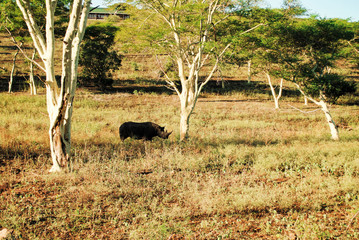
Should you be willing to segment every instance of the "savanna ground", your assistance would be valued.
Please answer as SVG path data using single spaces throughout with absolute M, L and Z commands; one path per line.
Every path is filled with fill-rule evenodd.
M 190 140 L 179 143 L 179 99 L 160 82 L 147 80 L 158 78 L 158 71 L 152 58 L 139 55 L 131 57 L 124 61 L 121 70 L 115 77 L 120 80 L 113 91 L 103 93 L 87 89 L 78 89 L 74 107 L 72 135 L 72 161 L 70 173 L 48 174 L 51 164 L 48 139 L 48 116 L 43 88 L 38 96 L 29 96 L 28 92 L 19 92 L 14 94 L 0 93 L 0 231 L 7 228 L 11 233 L 8 239 L 352 239 L 359 238 L 359 94 L 342 98 L 338 105 L 331 106 L 332 113 L 339 126 L 341 141 L 331 141 L 329 130 L 323 115 L 314 105 L 304 106 L 303 100 L 293 89 L 287 88 L 281 101 L 281 110 L 276 111 L 267 86 L 263 82 L 227 81 L 222 89 L 221 83 L 211 82 L 200 99 L 191 118 Z M 125 121 L 153 121 L 174 132 L 168 140 L 155 138 L 152 142 L 128 139 L 121 143 L 117 128 Z M 7 47 L 0 55 L 2 67 L 11 68 Z M 230 70 L 225 76 L 245 79 L 245 74 Z M 6 88 L 8 78 L 5 73 L 2 84 Z M 27 67 L 23 64 L 21 70 L 26 75 Z M 2 45 L 11 45 L 1 38 Z M 27 85 L 22 83 L 18 90 Z
M 12 232 L 9 238 L 22 239 L 352 239 L 359 238 L 359 105 L 347 104 L 357 100 L 346 96 L 340 104 L 331 106 L 332 115 L 340 126 L 341 141 L 332 141 L 323 114 L 314 105 L 304 106 L 301 96 L 285 97 L 281 102 L 282 110 L 276 111 L 268 94 L 233 91 L 225 94 L 205 93 L 198 103 L 190 124 L 190 140 L 179 143 L 179 102 L 177 96 L 167 92 L 159 93 L 142 86 L 142 91 L 135 90 L 130 94 L 123 85 L 123 91 L 104 94 L 82 89 L 78 91 L 74 107 L 72 138 L 73 148 L 73 161 L 70 173 L 52 174 L 47 173 L 51 166 L 48 138 L 48 119 L 44 94 L 30 96 L 24 92 L 14 94 L 0 93 L 0 230 L 6 228 Z M 174 132 L 168 140 L 155 138 L 152 142 L 128 139 L 121 143 L 118 133 L 119 124 L 129 120 L 140 121 L 153 121 Z M 309 113 L 300 112 L 292 107 L 299 108 Z

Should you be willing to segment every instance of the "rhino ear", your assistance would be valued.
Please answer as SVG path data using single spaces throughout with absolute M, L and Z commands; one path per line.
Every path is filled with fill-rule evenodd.
M 161 131 L 164 131 L 165 127 L 160 127 L 162 126 L 159 127 Z

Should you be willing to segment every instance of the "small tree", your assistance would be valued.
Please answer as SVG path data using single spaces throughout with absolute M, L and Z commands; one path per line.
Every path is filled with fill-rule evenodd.
M 235 51 L 234 55 L 247 61 L 253 65 L 257 72 L 262 72 L 266 78 L 272 94 L 276 109 L 279 109 L 279 100 L 282 95 L 284 78 L 277 74 L 281 67 L 281 59 L 280 55 L 281 49 L 281 36 L 276 33 L 278 27 L 290 25 L 293 21 L 293 16 L 303 15 L 306 11 L 297 2 L 296 0 L 285 0 L 283 9 L 270 9 L 256 8 L 245 14 L 246 22 L 253 26 L 262 22 L 263 26 L 255 30 L 242 35 L 235 39 Z M 276 79 L 279 83 L 275 86 Z M 276 88 L 280 88 L 277 93 Z
M 12 91 L 13 81 L 14 75 L 16 71 L 16 62 L 17 56 L 19 52 L 19 49 L 17 49 L 14 55 L 12 67 L 10 75 L 10 77 L 8 85 L 9 85 L 8 89 L 8 93 L 11 93 Z M 20 46 L 21 48 L 22 43 Z
M 257 31 L 253 31 L 243 34 L 237 34 L 239 33 L 243 33 L 247 30 L 261 23 L 261 21 L 255 21 L 253 18 L 255 14 L 252 14 L 256 11 L 253 10 L 249 12 L 244 11 L 239 13 L 234 16 L 230 16 L 227 21 L 216 29 L 218 36 L 222 38 L 221 41 L 227 41 L 232 43 L 231 49 L 232 51 L 226 53 L 225 60 L 227 63 L 237 65 L 238 67 L 247 66 L 247 82 L 251 83 L 253 75 L 257 74 L 256 63 L 252 61 L 255 56 L 258 49 L 258 45 L 261 41 Z
M 282 26 L 277 30 L 281 37 L 281 41 L 279 45 L 281 47 L 280 52 L 283 63 L 283 67 L 280 74 L 287 80 L 294 82 L 301 93 L 311 101 L 321 107 L 324 113 L 330 129 L 333 140 L 339 140 L 339 133 L 336 125 L 329 111 L 328 104 L 335 103 L 340 96 L 355 90 L 354 84 L 346 81 L 344 77 L 332 71 L 335 66 L 336 60 L 341 57 L 341 51 L 344 41 L 352 38 L 353 34 L 347 27 L 347 23 L 343 20 L 326 20 L 308 19 L 306 20 L 299 20 L 293 24 L 288 26 Z
M 253 58 L 256 63 L 258 69 L 262 71 L 266 77 L 268 84 L 270 88 L 275 105 L 275 109 L 280 109 L 279 103 L 279 99 L 281 98 L 283 90 L 283 84 L 284 80 L 282 77 L 278 76 L 277 72 L 280 68 L 280 64 L 278 64 L 279 60 L 277 51 L 273 51 L 273 47 L 276 41 L 272 42 L 268 45 L 268 40 L 267 45 L 263 45 L 257 53 L 255 57 Z M 275 84 L 276 79 L 279 80 L 279 84 Z M 277 93 L 276 88 L 279 88 Z
M 103 89 L 108 86 L 112 86 L 113 81 L 110 77 L 110 72 L 116 70 L 121 66 L 122 56 L 116 53 L 116 51 L 110 50 L 114 42 L 115 35 L 118 30 L 118 28 L 108 23 L 103 24 L 99 24 L 88 26 L 86 32 L 81 49 L 82 50 L 80 55 L 79 64 L 83 67 L 82 74 L 86 82 L 90 82 Z

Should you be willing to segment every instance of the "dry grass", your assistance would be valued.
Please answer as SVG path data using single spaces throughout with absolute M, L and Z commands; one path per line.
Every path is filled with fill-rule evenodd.
M 190 131 L 191 139 L 184 143 L 179 143 L 179 104 L 177 96 L 173 95 L 158 80 L 158 69 L 155 57 L 125 56 L 122 69 L 114 76 L 121 80 L 114 83 L 118 93 L 101 94 L 79 89 L 76 99 L 73 120 L 72 143 L 73 161 L 70 172 L 57 175 L 47 173 L 51 166 L 47 134 L 48 120 L 44 95 L 29 97 L 26 93 L 11 94 L 0 93 L 0 231 L 4 228 L 11 230 L 13 238 L 24 239 L 354 239 L 359 238 L 358 195 L 359 171 L 359 122 L 358 95 L 342 98 L 341 105 L 331 106 L 333 117 L 339 123 L 341 140 L 337 142 L 331 141 L 328 127 L 321 112 L 304 114 L 294 110 L 292 106 L 308 111 L 314 110 L 315 106 L 304 107 L 301 98 L 286 85 L 281 110 L 275 112 L 268 87 L 263 83 L 255 82 L 251 85 L 231 79 L 246 79 L 245 71 L 232 66 L 222 67 L 223 74 L 228 78 L 224 85 L 214 82 L 209 84 L 197 105 L 191 120 Z M 156 139 L 151 142 L 136 141 L 131 139 L 121 142 L 118 135 L 118 126 L 127 120 L 138 121 L 152 121 L 165 126 L 174 132 L 168 140 Z M 8 60 L 9 55 L 2 54 L 0 61 Z M 22 72 L 27 72 L 26 64 L 20 68 Z
M 332 142 L 323 115 L 319 112 L 304 114 L 294 110 L 288 104 L 303 108 L 303 104 L 290 98 L 280 111 L 275 111 L 271 101 L 247 101 L 248 95 L 231 95 L 223 96 L 208 94 L 199 101 L 191 121 L 190 131 L 191 139 L 184 143 L 178 142 L 179 104 L 176 96 L 165 94 L 96 94 L 81 90 L 78 95 L 74 110 L 72 140 L 73 144 L 73 162 L 71 172 L 57 175 L 46 173 L 50 166 L 47 138 L 47 116 L 44 96 L 31 97 L 26 94 L 0 94 L 0 229 L 5 228 L 12 230 L 12 237 L 29 239 L 272 239 L 358 239 L 359 219 L 353 217 L 358 210 L 359 158 L 359 109 L 355 106 L 332 106 L 333 117 L 352 129 L 340 129 L 341 141 Z M 151 142 L 128 140 L 121 142 L 118 135 L 118 126 L 127 120 L 156 122 L 175 132 L 168 140 L 156 139 Z M 306 110 L 313 110 L 311 104 Z

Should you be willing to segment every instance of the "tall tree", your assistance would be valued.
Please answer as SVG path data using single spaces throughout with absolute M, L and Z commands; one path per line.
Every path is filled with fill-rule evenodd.
M 53 165 L 49 172 L 57 172 L 67 168 L 70 159 L 71 141 L 71 120 L 73 108 L 73 104 L 77 81 L 77 73 L 80 43 L 84 35 L 89 11 L 90 9 L 91 0 L 76 0 L 72 1 L 71 10 L 68 26 L 64 37 L 62 41 L 63 46 L 62 59 L 62 72 L 60 85 L 56 82 L 54 69 L 55 67 L 55 34 L 54 30 L 55 12 L 57 5 L 57 0 L 46 0 L 46 22 L 45 35 L 41 30 L 34 16 L 33 12 L 36 7 L 32 5 L 30 0 L 16 0 L 17 5 L 22 13 L 32 39 L 46 70 L 46 88 L 47 110 L 49 115 L 50 123 L 49 131 L 51 156 Z
M 277 77 L 273 74 L 278 67 L 278 53 L 272 50 L 278 47 L 278 36 L 272 34 L 272 29 L 275 29 L 276 25 L 284 24 L 288 23 L 290 16 L 282 9 L 257 9 L 251 13 L 256 22 L 262 22 L 264 26 L 246 34 L 241 36 L 240 43 L 241 50 L 240 51 L 248 54 L 248 50 L 250 50 L 249 58 L 257 72 L 263 72 L 266 77 L 271 90 L 276 109 L 279 109 L 279 100 L 282 94 L 283 82 L 282 77 L 280 80 L 278 93 L 276 92 L 276 88 L 274 82 Z M 249 49 L 245 47 L 247 45 L 252 46 Z
M 158 14 L 164 22 L 167 28 L 157 32 L 159 37 L 157 43 L 165 48 L 165 50 L 171 57 L 177 68 L 177 76 L 174 78 L 170 77 L 162 67 L 167 83 L 177 94 L 180 100 L 181 105 L 180 110 L 180 139 L 181 141 L 187 138 L 189 134 L 189 124 L 191 116 L 203 87 L 209 82 L 216 71 L 220 60 L 225 52 L 229 48 L 230 43 L 223 45 L 216 41 L 216 28 L 219 23 L 228 18 L 229 14 L 235 10 L 242 7 L 252 1 L 240 1 L 234 5 L 234 1 L 220 0 L 214 0 L 192 1 L 184 0 L 180 1 L 176 0 L 163 1 L 149 0 L 141 0 L 140 2 L 146 7 Z M 203 73 L 203 66 L 208 66 L 206 74 Z
M 36 55 L 36 50 L 34 50 L 30 61 L 30 69 L 29 82 L 30 94 L 33 95 L 37 95 L 37 90 L 34 78 L 34 63 Z

